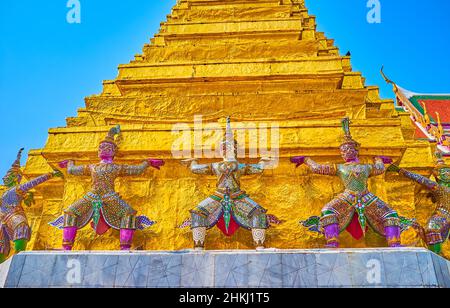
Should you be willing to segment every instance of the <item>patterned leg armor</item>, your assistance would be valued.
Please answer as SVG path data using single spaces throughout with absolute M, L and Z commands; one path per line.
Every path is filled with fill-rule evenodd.
M 191 227 L 194 244 L 194 250 L 204 250 L 204 247 L 207 229 L 208 223 L 208 217 L 209 213 L 203 208 L 199 207 L 196 209 L 191 211 Z
M 389 247 L 401 247 L 401 237 L 400 220 L 396 211 L 395 211 L 386 203 L 380 199 L 377 199 L 365 208 L 365 215 L 373 229 L 378 233 L 385 236 L 387 243 Z
M 0 224 L 0 264 L 4 262 L 9 254 L 10 249 L 9 244 L 10 244 L 9 239 L 7 235 L 6 231 Z
M 26 221 L 24 222 L 23 222 L 18 225 L 11 224 L 9 227 L 12 230 L 14 230 L 12 239 L 14 242 L 18 240 L 23 240 L 27 241 L 30 239 L 31 235 L 31 230 Z M 26 217 L 22 217 L 21 215 L 17 215 L 16 218 L 21 219 L 26 219 Z
M 389 214 L 384 217 L 386 217 L 384 221 L 384 231 L 388 246 L 393 248 L 398 247 L 402 247 L 401 242 L 401 237 L 400 220 L 398 217 L 397 213 L 391 210 Z
M 428 228 L 427 230 L 426 228 L 426 232 L 425 236 L 427 245 L 434 248 L 439 249 L 438 245 L 439 246 L 442 246 L 443 240 L 442 236 L 439 229 L 432 229 Z M 435 252 L 437 252 L 433 250 L 434 249 L 430 249 L 432 250 Z
M 448 237 L 449 227 L 448 219 L 441 211 L 437 211 L 430 219 L 425 230 L 425 240 L 430 249 L 437 254 L 442 254 L 442 245 Z
M 192 232 L 194 244 L 194 249 L 197 250 L 204 250 L 204 245 L 206 236 L 206 232 L 207 228 L 205 227 L 195 227 L 197 228 L 192 228 Z
M 127 214 L 121 218 L 120 229 L 120 249 L 123 250 L 130 250 L 132 246 L 133 239 L 136 228 L 136 219 L 135 212 L 131 209 L 130 208 L 130 213 Z
M 132 245 L 135 230 L 131 229 L 121 229 L 120 232 L 120 249 L 123 250 L 130 250 Z
M 327 214 L 321 217 L 320 223 L 324 231 L 325 236 L 326 240 L 326 244 L 325 247 L 328 248 L 338 248 L 339 246 L 339 236 L 340 230 L 338 220 L 335 214 Z
M 265 247 L 264 244 L 266 237 L 266 230 L 264 229 L 252 229 L 252 233 L 254 244 L 257 250 L 266 248 Z
M 63 248 L 65 251 L 69 251 L 72 250 L 76 238 L 77 232 L 77 227 L 65 227 L 63 230 Z

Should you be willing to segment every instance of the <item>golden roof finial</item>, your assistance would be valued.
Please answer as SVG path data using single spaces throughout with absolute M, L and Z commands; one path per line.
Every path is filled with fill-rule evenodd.
M 444 136 L 442 143 L 443 146 L 450 147 L 450 140 L 446 137 Z
M 439 112 L 436 112 L 437 120 L 438 124 L 438 128 L 439 138 L 441 139 L 444 134 L 444 131 L 440 117 L 440 116 Z
M 429 116 L 427 110 L 426 104 L 423 102 L 419 103 L 423 106 L 424 110 L 424 117 L 425 125 L 428 127 L 431 123 L 431 121 Z
M 386 83 L 391 84 L 393 85 L 393 89 L 394 93 L 396 93 L 397 95 L 398 90 L 397 85 L 385 75 L 384 70 L 384 65 L 382 66 L 380 71 L 383 78 L 386 82 Z

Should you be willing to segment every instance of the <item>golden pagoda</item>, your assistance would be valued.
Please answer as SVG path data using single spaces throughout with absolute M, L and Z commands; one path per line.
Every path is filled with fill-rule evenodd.
M 193 176 L 172 154 L 172 146 L 179 136 L 171 131 L 176 123 L 183 123 L 194 129 L 194 117 L 201 115 L 204 123 L 217 123 L 229 115 L 234 122 L 268 124 L 276 123 L 279 128 L 279 166 L 259 176 L 248 177 L 241 184 L 253 198 L 284 222 L 268 231 L 267 246 L 283 249 L 292 248 L 315 248 L 323 246 L 322 240 L 300 227 L 299 221 L 313 215 L 318 215 L 323 205 L 342 189 L 338 178 L 313 176 L 304 168 L 294 169 L 288 158 L 294 155 L 308 155 L 320 162 L 340 162 L 339 146 L 342 136 L 339 120 L 345 116 L 351 117 L 353 137 L 361 143 L 361 157 L 369 162 L 373 156 L 384 155 L 401 161 L 401 166 L 429 176 L 434 165 L 433 148 L 428 141 L 414 140 L 415 128 L 406 113 L 398 113 L 392 100 L 380 99 L 378 87 L 366 85 L 361 73 L 353 71 L 349 56 L 341 56 L 333 40 L 316 30 L 316 17 L 309 14 L 303 0 L 179 0 L 157 33 L 131 63 L 120 65 L 117 79 L 105 81 L 102 93 L 88 97 L 75 118 L 68 118 L 66 127 L 50 129 L 46 145 L 41 149 L 31 151 L 24 171 L 26 178 L 42 174 L 62 160 L 73 159 L 78 165 L 97 162 L 97 146 L 111 126 L 121 124 L 122 130 L 118 161 L 134 164 L 148 157 L 163 158 L 167 163 L 160 172 L 147 171 L 144 176 L 118 180 L 118 190 L 123 198 L 138 211 L 156 220 L 157 224 L 147 231 L 136 233 L 134 249 L 157 250 L 178 250 L 192 247 L 190 230 L 178 228 L 189 215 L 189 210 L 210 193 L 215 183 L 214 178 Z M 62 233 L 47 224 L 62 213 L 63 209 L 82 196 L 91 179 L 67 176 L 64 180 L 54 180 L 39 187 L 36 193 L 36 204 L 26 210 L 34 233 L 28 249 L 47 250 L 60 249 Z M 434 208 L 424 191 L 396 175 L 389 174 L 371 179 L 371 190 L 388 202 L 403 216 L 416 218 L 424 224 Z M 206 243 L 208 249 L 253 249 L 251 234 L 240 229 L 232 238 L 225 238 L 218 230 L 211 230 Z M 75 249 L 116 250 L 118 233 L 112 230 L 99 239 L 91 229 L 80 231 Z M 364 247 L 385 246 L 384 239 L 370 231 L 365 239 L 356 242 L 349 236 L 342 239 L 342 247 Z M 412 230 L 404 234 L 404 245 L 423 245 Z M 448 243 L 444 248 L 448 258 L 450 252 Z

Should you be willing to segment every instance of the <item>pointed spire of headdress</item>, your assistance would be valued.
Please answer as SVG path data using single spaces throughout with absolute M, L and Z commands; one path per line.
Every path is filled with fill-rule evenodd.
M 228 116 L 226 120 L 226 132 L 225 137 L 226 141 L 231 142 L 229 143 L 234 142 L 234 135 L 231 126 L 231 118 Z
M 439 183 L 441 179 L 441 177 L 440 170 L 446 168 L 450 168 L 450 166 L 446 165 L 443 155 L 443 153 L 437 148 L 435 152 L 436 162 L 435 169 L 434 167 L 433 174 L 434 176 Z
M 3 177 L 3 181 L 6 186 L 9 186 L 10 182 L 16 178 L 21 176 L 22 174 L 20 167 L 21 167 L 20 163 L 23 151 L 24 151 L 24 148 L 21 148 L 18 153 L 16 158 L 11 167 L 8 171 L 6 175 Z
M 121 130 L 120 124 L 110 129 L 107 135 L 103 141 L 100 143 L 104 143 L 105 142 L 113 144 L 117 146 L 115 138 L 115 136 L 120 134 Z
M 231 120 L 229 116 L 228 116 L 226 120 L 226 129 L 224 138 L 223 143 L 224 147 L 223 150 L 225 151 L 224 155 L 226 160 L 228 160 L 232 161 L 236 160 L 236 155 L 235 150 L 236 152 L 237 143 L 234 137 L 234 134 L 231 125 Z
M 344 140 L 342 144 L 342 145 L 347 144 L 353 144 L 357 147 L 361 146 L 360 145 L 358 142 L 353 139 L 350 130 L 350 125 L 351 123 L 349 118 L 347 117 L 345 117 L 345 118 L 341 120 L 342 128 L 344 132 Z
M 438 149 L 436 149 L 435 154 L 436 159 L 437 161 L 436 165 L 437 167 L 445 165 L 445 161 L 443 157 L 443 153 Z

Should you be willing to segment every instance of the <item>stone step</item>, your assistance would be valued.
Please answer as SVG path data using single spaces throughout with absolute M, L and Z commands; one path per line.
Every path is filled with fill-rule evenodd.
M 207 61 L 215 60 L 219 62 L 242 60 L 260 60 L 264 59 L 291 60 L 299 59 L 307 57 L 311 58 L 317 55 L 320 46 L 318 42 L 312 41 L 302 41 L 298 40 L 292 41 L 286 40 L 282 40 L 275 42 L 271 42 L 255 40 L 240 40 L 238 41 L 214 44 L 203 43 L 195 44 L 174 44 L 164 47 L 150 45 L 144 48 L 144 57 L 135 62 L 158 63 L 183 63 L 194 62 L 203 63 Z
M 184 0 L 179 3 L 187 3 L 190 8 L 202 7 L 205 8 L 215 8 L 238 7 L 252 7 L 256 6 L 261 7 L 276 7 L 280 5 L 282 1 L 276 0 L 229 0 L 225 1 L 221 0 Z
M 292 6 L 274 7 L 258 7 L 238 7 L 224 8 L 202 9 L 187 9 L 183 10 L 179 9 L 174 10 L 173 14 L 168 18 L 168 22 L 175 21 L 212 21 L 229 20 L 238 21 L 251 18 L 253 20 L 272 18 L 286 18 L 290 17 L 293 10 Z M 172 20 L 173 19 L 176 15 L 176 19 Z
M 134 63 L 119 66 L 119 73 L 118 80 L 141 80 L 164 79 L 168 80 L 172 79 L 199 78 L 230 78 L 237 79 L 241 78 L 281 76 L 302 76 L 307 78 L 314 75 L 321 76 L 327 75 L 332 77 L 336 74 L 344 74 L 341 57 L 331 56 L 329 57 L 322 57 L 300 58 L 292 60 L 277 60 L 273 59 L 257 61 L 253 59 L 243 60 L 229 60 L 226 62 L 216 60 L 193 63 Z M 351 73 L 354 80 L 362 77 L 357 73 Z M 362 82 L 358 88 L 362 88 Z M 346 86 L 344 79 L 343 87 Z
M 234 288 L 239 287 L 265 288 L 320 287 L 340 287 L 445 288 L 450 287 L 450 262 L 424 249 L 414 248 L 401 248 L 399 249 L 350 249 L 328 250 L 278 250 L 250 251 L 208 251 L 204 252 L 182 251 L 103 252 L 99 251 L 67 252 L 49 252 L 41 251 L 20 253 L 0 266 L 0 287 L 12 288 L 21 287 L 92 287 L 109 288 L 134 287 L 138 288 L 179 287 L 197 288 L 220 287 Z

